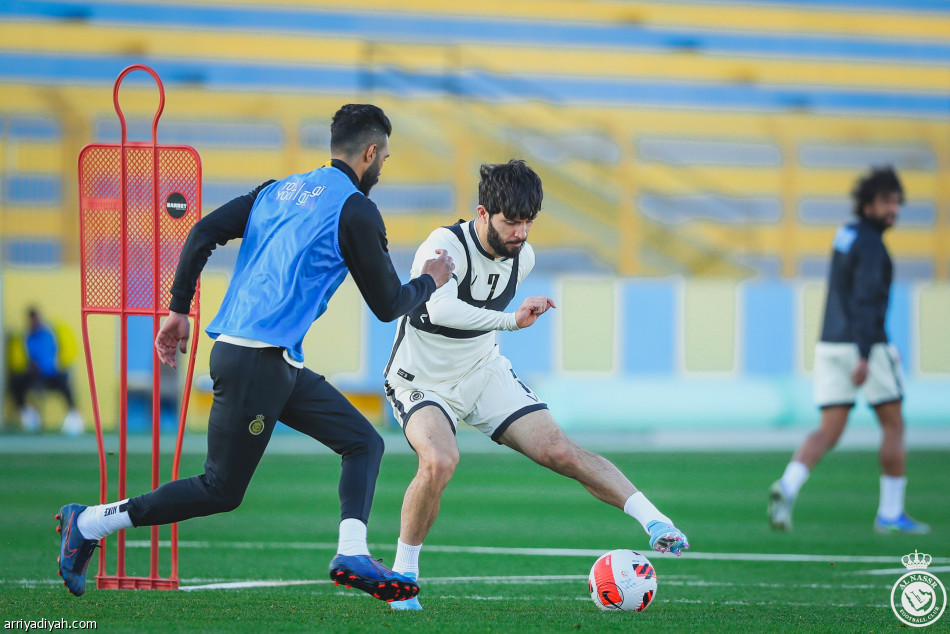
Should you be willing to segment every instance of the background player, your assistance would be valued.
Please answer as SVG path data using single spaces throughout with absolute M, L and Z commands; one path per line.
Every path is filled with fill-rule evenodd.
M 9 380 L 10 389 L 21 416 L 21 424 L 24 431 L 33 432 L 41 431 L 41 421 L 39 412 L 26 401 L 28 392 L 39 389 L 58 392 L 62 394 L 66 402 L 68 410 L 61 427 L 62 432 L 69 435 L 78 435 L 84 432 L 84 423 L 77 409 L 69 372 L 60 364 L 62 343 L 51 325 L 44 320 L 36 307 L 30 307 L 27 312 L 28 322 L 28 329 L 22 340 L 22 351 L 25 363 L 24 367 L 16 369 L 11 368 Z
M 451 261 L 444 253 L 422 264 L 422 275 L 403 286 L 391 265 L 381 212 L 367 197 L 389 154 L 390 121 L 378 106 L 349 104 L 335 114 L 331 127 L 331 161 L 317 170 L 269 182 L 228 203 L 195 224 L 183 248 L 171 293 L 170 312 L 155 341 L 161 362 L 176 367 L 176 347 L 185 353 L 189 330 L 187 315 L 199 275 L 216 244 L 243 237 L 235 268 L 222 305 L 206 331 L 216 340 L 209 357 L 214 396 L 208 427 L 208 452 L 203 475 L 170 482 L 147 494 L 101 506 L 65 505 L 58 516 L 62 538 L 59 570 L 72 594 L 84 594 L 86 568 L 98 540 L 119 529 L 172 523 L 235 509 L 241 501 L 278 420 L 316 439 L 343 457 L 339 486 L 341 509 L 338 553 L 330 565 L 331 578 L 388 600 L 414 596 L 419 587 L 368 556 L 366 529 L 383 451 L 383 440 L 368 421 L 320 375 L 304 367 L 302 342 L 311 324 L 326 310 L 328 301 L 350 271 L 367 304 L 381 320 L 390 321 L 421 304 L 451 276 Z
M 543 195 L 540 177 L 522 161 L 513 159 L 506 164 L 482 166 L 476 219 L 435 230 L 417 250 L 411 276 L 420 275 L 425 260 L 438 251 L 446 251 L 457 265 L 456 275 L 427 301 L 401 319 L 386 373 L 386 391 L 409 443 L 418 454 L 418 471 L 405 493 L 394 570 L 418 579 L 418 559 L 422 543 L 436 519 L 442 494 L 460 460 L 455 434 L 457 420 L 464 420 L 498 442 L 519 451 L 541 465 L 578 481 L 594 496 L 638 519 L 650 536 L 650 546 L 662 552 L 689 549 L 687 539 L 611 462 L 582 448 L 564 434 L 540 399 L 517 377 L 509 361 L 499 353 L 494 330 L 515 330 L 532 326 L 554 304 L 547 296 L 528 297 L 514 313 L 503 312 L 514 296 L 518 285 L 534 266 L 534 253 L 526 238 L 540 210 Z M 390 603 L 394 609 L 422 609 L 417 599 Z
M 908 516 L 904 510 L 906 454 L 903 437 L 904 426 L 901 409 L 903 394 L 900 360 L 895 346 L 889 344 L 884 327 L 893 272 L 892 262 L 882 238 L 883 232 L 895 224 L 899 208 L 904 201 L 903 188 L 897 175 L 891 167 L 873 169 L 857 182 L 852 193 L 856 220 L 839 228 L 834 239 L 822 333 L 815 352 L 814 385 L 816 403 L 821 409 L 821 426 L 804 440 L 781 478 L 771 486 L 768 514 L 773 529 L 791 530 L 793 506 L 800 489 L 817 463 L 837 442 L 845 427 L 859 388 L 863 390 L 869 404 L 875 411 L 883 432 L 880 450 L 880 504 L 874 526 L 878 532 L 929 533 L 929 526 Z

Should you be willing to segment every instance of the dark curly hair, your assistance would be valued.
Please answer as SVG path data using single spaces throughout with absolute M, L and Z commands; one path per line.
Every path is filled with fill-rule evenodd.
M 480 181 L 478 191 L 478 204 L 484 207 L 490 216 L 500 212 L 509 220 L 534 220 L 540 211 L 543 195 L 541 178 L 522 160 L 512 159 L 504 164 L 483 164 L 480 169 Z
M 878 195 L 895 192 L 900 195 L 900 203 L 904 202 L 904 190 L 896 172 L 891 165 L 880 167 L 875 167 L 857 181 L 851 195 L 854 202 L 854 213 L 859 217 L 864 217 L 864 207 L 872 203 Z

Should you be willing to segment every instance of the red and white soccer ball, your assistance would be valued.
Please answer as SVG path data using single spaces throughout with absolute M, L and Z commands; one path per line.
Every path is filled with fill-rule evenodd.
M 593 602 L 603 611 L 643 611 L 648 607 L 655 597 L 657 589 L 657 578 L 653 566 L 646 557 L 635 551 L 624 549 L 617 549 L 605 553 L 594 564 L 589 575 L 589 588 Z

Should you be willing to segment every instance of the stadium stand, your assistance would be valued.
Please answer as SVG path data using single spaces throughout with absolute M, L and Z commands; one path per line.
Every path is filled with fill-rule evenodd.
M 74 262 L 72 155 L 87 141 L 116 139 L 117 125 L 105 88 L 126 64 L 146 61 L 159 71 L 172 93 L 160 133 L 163 142 L 193 144 L 205 158 L 205 204 L 210 208 L 271 175 L 307 169 L 327 155 L 322 125 L 340 99 L 366 98 L 389 103 L 397 124 L 396 156 L 377 195 L 381 206 L 393 215 L 391 234 L 394 247 L 410 247 L 429 226 L 450 220 L 474 198 L 470 183 L 477 162 L 523 155 L 537 165 L 546 183 L 548 221 L 536 230 L 540 245 L 587 250 L 590 267 L 628 273 L 738 276 L 818 275 L 833 226 L 847 215 L 846 193 L 854 174 L 871 161 L 895 163 L 904 175 L 912 202 L 907 224 L 892 246 L 904 275 L 945 279 L 950 272 L 949 193 L 939 177 L 950 164 L 947 136 L 950 14 L 926 3 L 877 3 L 871 13 L 853 3 L 799 2 L 750 6 L 725 3 L 653 3 L 495 2 L 451 9 L 438 2 L 376 0 L 357 12 L 334 2 L 288 2 L 279 7 L 209 1 L 197 3 L 73 1 L 4 4 L 0 11 L 0 84 L 3 88 L 2 238 L 4 262 Z M 147 129 L 154 93 L 143 83 L 127 89 L 133 137 Z M 33 222 L 39 212 L 50 222 Z

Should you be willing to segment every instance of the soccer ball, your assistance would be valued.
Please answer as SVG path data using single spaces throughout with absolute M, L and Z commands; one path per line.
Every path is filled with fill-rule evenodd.
M 603 611 L 644 611 L 655 597 L 657 588 L 657 576 L 651 563 L 646 557 L 635 551 L 624 549 L 617 549 L 605 553 L 594 564 L 589 575 L 589 589 L 593 602 Z

